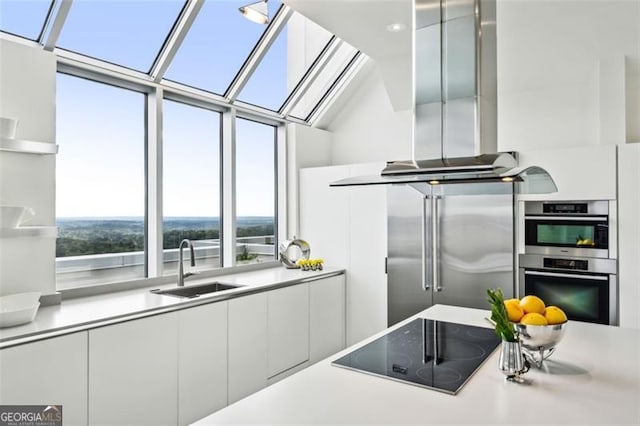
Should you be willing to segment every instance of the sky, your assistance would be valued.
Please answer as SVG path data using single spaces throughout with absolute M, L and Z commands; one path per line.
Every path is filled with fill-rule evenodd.
M 57 139 L 60 149 L 57 157 L 56 212 L 58 217 L 144 216 L 144 111 L 145 99 L 143 94 L 62 74 L 57 77 Z M 219 216 L 220 206 L 219 154 L 220 150 L 220 113 L 165 100 L 163 138 L 164 199 L 163 208 L 164 216 Z M 238 216 L 274 216 L 274 199 L 275 127 L 242 119 L 236 120 L 236 210 Z

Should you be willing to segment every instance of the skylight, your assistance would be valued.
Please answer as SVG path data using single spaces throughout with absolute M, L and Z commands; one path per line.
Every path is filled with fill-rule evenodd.
M 326 94 L 340 77 L 345 70 L 358 53 L 358 50 L 346 43 L 342 42 L 331 59 L 307 91 L 305 95 L 294 107 L 291 112 L 291 115 L 302 120 L 306 120 Z
M 238 8 L 247 4 L 247 0 L 212 1 L 205 2 L 167 71 L 164 78 L 221 95 L 225 92 L 262 35 L 267 26 L 257 24 L 246 19 L 238 12 Z M 268 2 L 270 20 L 276 14 L 281 5 L 279 1 L 272 0 Z
M 332 37 L 330 33 L 307 19 L 298 13 L 294 13 L 269 49 L 259 66 L 251 77 L 238 98 L 239 100 L 273 110 L 278 111 L 287 97 L 300 81 L 306 72 Z M 291 61 L 288 56 L 288 52 L 292 56 Z M 288 35 L 295 34 L 293 38 Z
M 34 41 L 38 40 L 42 31 L 47 16 L 52 5 L 52 1 L 46 0 L 0 0 L 0 29 L 5 32 L 20 36 Z
M 185 0 L 142 0 L 108 1 L 74 0 L 57 44 L 58 47 L 144 72 L 148 72 L 185 4 Z
M 238 9 L 249 4 L 246 0 L 0 0 L 0 32 L 39 42 L 42 49 L 54 51 L 66 73 L 74 75 L 85 67 L 98 76 L 105 72 L 154 90 L 157 84 L 182 95 L 203 97 L 217 106 L 234 106 L 239 111 L 255 111 L 257 107 L 277 119 L 308 120 L 319 104 L 327 105 L 332 88 L 353 62 L 357 50 L 278 0 L 268 0 L 269 24 L 263 25 L 250 21 L 240 14 Z M 202 91 L 196 95 L 191 88 Z

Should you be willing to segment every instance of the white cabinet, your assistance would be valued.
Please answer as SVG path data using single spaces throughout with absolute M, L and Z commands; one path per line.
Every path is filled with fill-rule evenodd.
M 353 344 L 387 327 L 387 282 L 385 267 L 387 233 L 386 210 L 386 187 L 382 185 L 347 187 L 329 187 L 331 182 L 352 176 L 378 174 L 385 164 L 374 163 L 358 165 L 309 168 L 300 170 L 300 237 L 309 242 L 312 249 L 311 256 L 324 258 L 326 264 L 343 267 L 348 271 L 346 280 L 347 332 L 347 344 Z
M 230 404 L 254 392 L 263 388 L 267 385 L 267 293 L 259 293 L 229 300 L 228 313 L 228 403 Z
M 309 283 L 310 301 L 309 323 L 310 327 L 309 358 L 311 364 L 321 360 L 345 348 L 345 275 L 341 275 L 315 281 Z
M 619 314 L 620 326 L 640 329 L 640 220 L 640 191 L 639 187 L 640 181 L 640 143 L 619 145 L 618 194 L 618 240 L 619 248 L 618 252 L 619 272 L 618 276 L 619 288 Z
M 338 275 L 218 302 L 116 324 L 0 350 L 0 404 L 63 405 L 64 424 L 77 425 L 129 424 L 134 425 L 189 424 L 340 350 L 345 347 L 345 275 Z
M 612 200 L 616 198 L 616 145 L 605 145 L 603 146 L 583 146 L 571 148 L 518 151 L 518 163 L 520 167 L 538 166 L 544 168 L 552 177 L 557 187 L 557 192 L 546 194 L 518 194 L 516 199 L 520 201 L 531 200 Z
M 87 425 L 87 332 L 80 332 L 59 337 L 44 340 L 0 350 L 0 405 L 63 405 L 63 420 L 65 425 Z
M 178 323 L 176 313 L 168 313 L 95 329 L 89 331 L 89 424 L 95 425 L 114 424 L 128 424 L 149 425 L 176 424 L 178 420 L 178 359 L 177 354 L 178 332 Z
M 267 292 L 268 302 L 268 315 L 267 319 L 268 329 L 268 364 L 267 377 L 270 378 L 280 373 L 304 362 L 309 359 L 309 284 L 304 283 Z
M 178 311 L 178 409 L 179 425 L 185 425 L 191 423 L 226 406 L 227 402 L 227 302 L 218 302 Z

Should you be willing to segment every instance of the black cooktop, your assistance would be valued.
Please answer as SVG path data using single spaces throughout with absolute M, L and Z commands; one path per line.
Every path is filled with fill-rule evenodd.
M 489 355 L 493 352 L 500 342 L 492 329 L 447 322 L 422 319 L 417 319 L 332 362 L 333 365 L 452 394 L 456 394 Z

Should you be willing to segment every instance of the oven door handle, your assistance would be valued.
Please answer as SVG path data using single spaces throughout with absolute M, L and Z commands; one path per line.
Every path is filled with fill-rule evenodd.
M 566 274 L 562 273 L 547 272 L 525 271 L 525 275 L 532 275 L 543 276 L 556 277 L 571 278 L 589 280 L 595 280 L 606 281 L 610 279 L 607 276 L 595 275 Z
M 607 222 L 609 217 L 603 216 L 578 217 L 571 217 L 549 216 L 525 216 L 525 220 L 535 220 L 558 221 L 588 221 Z

